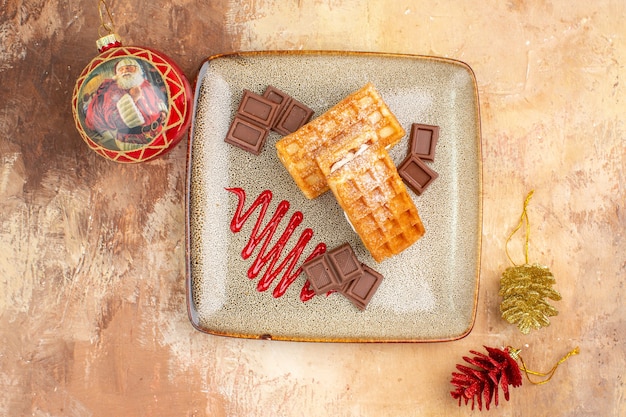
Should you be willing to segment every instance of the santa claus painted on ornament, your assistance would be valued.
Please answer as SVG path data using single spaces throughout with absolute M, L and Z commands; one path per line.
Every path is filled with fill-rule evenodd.
M 114 66 L 114 76 L 103 81 L 90 99 L 85 112 L 85 123 L 86 127 L 98 133 L 104 139 L 113 139 L 118 150 L 127 151 L 137 149 L 142 147 L 149 143 L 161 133 L 166 119 L 168 110 L 164 92 L 155 87 L 146 77 L 142 68 L 137 59 L 126 57 L 116 62 Z

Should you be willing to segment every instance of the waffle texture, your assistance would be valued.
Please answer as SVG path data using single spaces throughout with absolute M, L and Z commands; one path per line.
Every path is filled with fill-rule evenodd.
M 329 186 L 365 246 L 377 262 L 402 252 L 424 235 L 425 230 L 414 203 L 407 190 L 390 156 L 380 145 L 366 146 L 361 152 L 349 161 L 330 172 L 326 178 Z
M 329 189 L 325 176 L 317 162 L 316 158 L 321 150 L 331 147 L 340 147 L 343 141 L 348 141 L 365 129 L 371 129 L 374 133 L 373 141 L 378 142 L 384 148 L 388 148 L 398 143 L 406 133 L 379 93 L 372 84 L 368 83 L 360 89 L 347 96 L 330 109 L 295 132 L 284 137 L 276 143 L 277 153 L 279 158 L 305 196 L 310 199 L 318 197 Z

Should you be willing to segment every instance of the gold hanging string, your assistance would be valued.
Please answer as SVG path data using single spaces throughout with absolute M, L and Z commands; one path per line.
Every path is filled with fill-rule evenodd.
M 529 382 L 535 385 L 542 385 L 548 382 L 553 376 L 557 369 L 559 365 L 566 361 L 570 356 L 576 355 L 580 353 L 579 347 L 575 348 L 569 352 L 556 363 L 549 371 L 544 373 L 542 372 L 533 371 L 528 369 L 524 361 L 520 355 L 521 350 L 509 347 L 510 356 L 517 360 L 518 358 L 521 363 L 521 369 L 525 374 Z M 530 378 L 530 375 L 538 376 L 543 377 L 547 377 L 546 379 L 539 381 L 535 381 Z
M 101 24 L 98 29 L 99 36 L 102 37 L 101 30 L 105 30 L 109 36 L 115 32 L 115 26 L 113 20 L 112 15 L 108 7 L 108 6 L 104 0 L 99 0 L 98 8 Z
M 529 235 L 530 233 L 530 223 L 528 218 L 527 209 L 528 204 L 534 193 L 534 190 L 531 190 L 528 194 L 526 198 L 523 206 L 523 210 L 518 224 L 508 237 L 505 244 L 505 251 L 508 258 L 513 265 L 517 266 L 510 256 L 508 249 L 508 245 L 514 234 L 519 231 L 523 224 L 526 223 L 525 244 L 524 254 L 525 256 L 525 264 L 528 264 Z

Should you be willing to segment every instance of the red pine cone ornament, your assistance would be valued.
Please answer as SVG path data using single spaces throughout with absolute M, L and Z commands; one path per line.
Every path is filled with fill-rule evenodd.
M 509 401 L 509 385 L 517 387 L 522 385 L 522 374 L 517 362 L 511 355 L 510 347 L 503 350 L 484 346 L 489 355 L 471 350 L 471 354 L 476 355 L 472 358 L 464 356 L 464 361 L 475 367 L 469 367 L 458 363 L 456 367 L 461 373 L 453 372 L 451 382 L 457 389 L 451 392 L 452 397 L 458 400 L 460 406 L 463 399 L 467 406 L 469 400 L 473 401 L 471 406 L 473 410 L 476 402 L 479 410 L 482 410 L 483 402 L 488 411 L 492 400 L 497 407 L 499 400 L 499 385 L 503 391 L 505 400 Z

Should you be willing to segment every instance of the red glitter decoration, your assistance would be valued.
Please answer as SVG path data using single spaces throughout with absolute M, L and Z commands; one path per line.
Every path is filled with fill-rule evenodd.
M 463 399 L 466 405 L 471 400 L 473 410 L 476 403 L 479 410 L 482 410 L 483 403 L 488 411 L 492 401 L 498 407 L 499 393 L 498 387 L 501 387 L 505 399 L 509 401 L 509 385 L 517 387 L 522 385 L 522 374 L 516 361 L 511 355 L 509 348 L 502 350 L 484 346 L 489 355 L 474 351 L 469 352 L 474 355 L 473 359 L 464 355 L 463 360 L 474 367 L 457 364 L 455 368 L 461 372 L 453 372 L 451 382 L 456 388 L 451 394 L 453 398 L 458 399 L 459 407 Z

